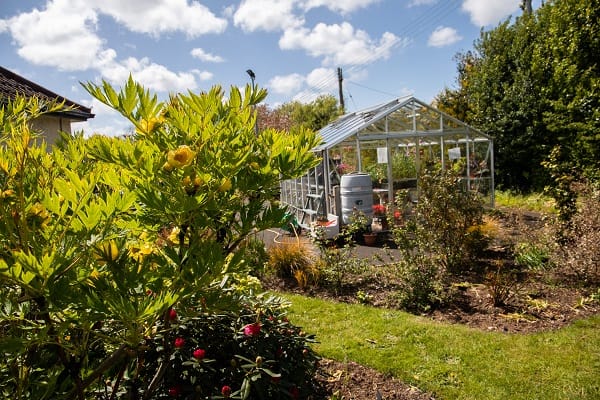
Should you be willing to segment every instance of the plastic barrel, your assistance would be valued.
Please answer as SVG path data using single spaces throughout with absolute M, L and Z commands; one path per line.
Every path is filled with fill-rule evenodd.
M 348 174 L 342 175 L 340 182 L 340 192 L 342 212 L 342 220 L 344 224 L 348 224 L 354 211 L 356 210 L 365 214 L 370 221 L 373 215 L 373 193 L 371 175 L 361 172 Z

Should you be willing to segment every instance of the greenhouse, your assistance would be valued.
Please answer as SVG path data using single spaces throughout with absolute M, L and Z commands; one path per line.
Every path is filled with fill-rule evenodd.
M 494 176 L 493 141 L 491 137 L 413 97 L 401 98 L 370 108 L 344 115 L 320 130 L 323 143 L 313 150 L 319 154 L 323 162 L 303 177 L 293 180 L 283 181 L 281 185 L 281 200 L 295 216 L 300 225 L 307 226 L 317 221 L 324 221 L 334 225 L 347 225 L 350 213 L 358 210 L 373 218 L 373 210 L 404 215 L 418 200 L 418 179 L 420 172 L 427 168 L 452 169 L 460 175 L 463 189 L 476 191 L 482 195 L 488 205 L 494 206 Z

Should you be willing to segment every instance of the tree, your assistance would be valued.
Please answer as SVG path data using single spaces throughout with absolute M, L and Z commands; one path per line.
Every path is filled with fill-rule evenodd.
M 599 73 L 596 58 L 600 45 L 599 6 L 592 0 L 566 0 L 548 2 L 533 13 L 525 13 L 512 24 L 507 20 L 492 30 L 482 33 L 473 50 L 457 56 L 459 77 L 457 89 L 446 89 L 436 99 L 442 108 L 492 135 L 495 139 L 497 183 L 507 188 L 529 191 L 553 184 L 549 172 L 540 164 L 548 157 L 555 146 L 561 146 L 573 173 L 582 173 L 589 178 L 598 180 L 599 141 L 597 134 L 599 122 Z
M 290 120 L 291 126 L 299 126 L 316 131 L 319 130 L 331 122 L 342 113 L 338 106 L 336 98 L 331 95 L 324 95 L 319 97 L 310 103 L 304 104 L 297 101 L 286 103 L 276 109 L 276 113 L 285 116 Z

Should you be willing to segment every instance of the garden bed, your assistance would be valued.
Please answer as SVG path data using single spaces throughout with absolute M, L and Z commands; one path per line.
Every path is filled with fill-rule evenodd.
M 443 323 L 460 324 L 483 331 L 492 331 L 516 334 L 527 334 L 558 329 L 578 320 L 600 313 L 597 289 L 592 289 L 573 282 L 557 269 L 541 269 L 522 276 L 514 285 L 504 304 L 499 306 L 493 304 L 493 289 L 485 278 L 484 267 L 500 261 L 506 264 L 514 263 L 514 255 L 504 244 L 508 241 L 516 243 L 529 237 L 537 230 L 542 229 L 543 221 L 538 215 L 504 211 L 501 215 L 496 241 L 472 269 L 452 278 L 452 302 L 419 314 Z M 398 309 L 397 296 L 400 283 L 395 273 L 393 264 L 381 263 L 382 254 L 393 260 L 397 255 L 393 249 L 387 250 L 357 246 L 353 254 L 357 257 L 367 257 L 378 254 L 362 271 L 345 273 L 342 284 L 335 288 L 314 285 L 301 289 L 292 282 L 270 277 L 264 281 L 265 287 L 271 290 L 297 293 L 309 296 L 350 303 L 364 303 L 377 307 Z M 428 399 L 433 397 L 395 379 L 355 363 L 342 363 L 331 360 L 322 360 L 318 375 L 330 396 L 338 390 L 343 399 L 375 399 L 379 389 L 384 399 Z

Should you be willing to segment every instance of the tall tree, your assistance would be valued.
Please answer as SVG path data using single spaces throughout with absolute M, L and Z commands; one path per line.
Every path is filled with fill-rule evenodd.
M 337 99 L 331 95 L 324 95 L 318 97 L 310 103 L 304 104 L 297 101 L 286 103 L 278 108 L 279 112 L 289 117 L 293 125 L 298 125 L 316 131 L 321 129 L 342 113 L 338 106 Z
M 523 190 L 539 189 L 549 183 L 549 174 L 540 164 L 557 144 L 566 150 L 566 161 L 573 165 L 572 171 L 580 171 L 590 178 L 598 179 L 600 148 L 599 126 L 600 122 L 600 94 L 599 67 L 596 60 L 600 50 L 600 7 L 597 0 L 563 0 L 547 2 L 534 13 L 525 13 L 511 24 L 509 19 L 495 28 L 482 34 L 474 45 L 475 50 L 457 55 L 459 76 L 457 89 L 445 89 L 437 98 L 441 107 L 494 136 L 496 140 L 497 182 L 504 187 Z

